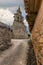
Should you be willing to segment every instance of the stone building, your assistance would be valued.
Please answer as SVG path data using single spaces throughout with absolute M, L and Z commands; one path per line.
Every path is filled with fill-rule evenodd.
M 25 8 L 25 10 L 27 14 L 26 18 L 28 22 L 30 27 L 30 31 L 32 31 L 35 21 L 35 19 L 39 10 L 40 5 L 41 1 L 42 0 L 24 0 Z
M 43 65 L 43 0 L 24 0 L 25 4 L 25 9 L 28 15 L 27 14 L 27 19 L 30 25 L 31 35 L 32 44 L 34 48 L 34 50 L 36 57 L 37 61 L 37 65 Z M 37 14 L 38 12 L 38 16 Z M 33 15 L 32 16 L 32 14 L 33 14 Z M 30 18 L 30 16 L 31 16 L 31 17 Z M 37 17 L 36 18 L 36 16 L 37 16 Z M 35 18 L 34 19 L 34 17 L 35 17 Z M 31 21 L 30 22 L 30 20 L 31 20 Z M 35 24 L 34 25 L 34 23 L 35 23 Z
M 18 22 L 22 22 L 23 20 L 22 11 L 21 13 L 20 7 L 19 5 L 19 9 L 18 7 L 17 11 L 14 15 L 14 21 Z
M 20 6 L 17 10 L 17 11 L 14 16 L 14 20 L 12 28 L 13 28 L 14 38 L 17 39 L 23 39 L 28 38 L 28 36 L 26 32 L 25 27 L 23 23 L 23 18 L 22 13 L 20 9 Z
M 13 38 L 13 33 L 11 28 L 7 25 L 1 22 L 0 23 L 0 51 L 1 49 L 3 50 L 5 49 L 2 49 L 6 47 L 6 49 L 8 45 L 10 45 L 11 38 Z
M 38 64 L 36 65 L 43 65 L 43 0 L 40 1 L 42 1 L 41 4 L 39 11 L 39 12 L 35 21 L 34 28 L 33 28 L 31 36 L 34 48 L 37 60 L 37 62 Z

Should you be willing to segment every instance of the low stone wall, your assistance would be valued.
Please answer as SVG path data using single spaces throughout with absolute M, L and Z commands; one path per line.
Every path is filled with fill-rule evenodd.
M 10 45 L 11 38 L 13 37 L 12 34 L 11 30 L 9 30 L 9 29 L 5 27 L 4 29 L 4 27 L 0 27 L 0 50 L 4 50 L 4 49 L 9 47 L 6 45 Z

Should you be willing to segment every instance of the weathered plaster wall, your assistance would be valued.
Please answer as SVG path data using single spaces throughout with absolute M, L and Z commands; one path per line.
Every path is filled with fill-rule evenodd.
M 32 31 L 35 21 L 35 19 L 39 10 L 40 5 L 41 1 L 42 0 L 24 0 L 25 6 L 25 10 L 27 14 L 26 18 L 28 22 L 30 27 L 30 31 Z
M 37 61 L 38 64 L 36 65 L 43 65 L 43 0 L 42 0 L 41 4 L 37 18 L 36 18 L 34 27 L 32 31 L 31 38 L 33 43 L 34 49 L 36 55 Z

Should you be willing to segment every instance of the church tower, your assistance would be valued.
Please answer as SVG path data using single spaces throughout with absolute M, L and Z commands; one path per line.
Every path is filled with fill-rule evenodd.
M 19 8 L 18 8 L 16 13 L 14 15 L 14 21 L 19 22 L 23 22 L 23 18 L 22 13 L 19 5 Z
M 23 18 L 22 13 L 20 9 L 20 5 L 19 7 L 14 15 L 14 17 L 13 28 L 14 38 L 17 39 L 27 39 L 28 37 L 27 33 L 26 32 L 25 27 L 23 23 Z

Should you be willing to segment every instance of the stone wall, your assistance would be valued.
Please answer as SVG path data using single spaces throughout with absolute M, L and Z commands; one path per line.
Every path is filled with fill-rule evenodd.
M 25 6 L 25 10 L 27 14 L 26 18 L 29 24 L 30 30 L 31 31 L 32 31 L 35 21 L 35 19 L 39 10 L 40 5 L 41 1 L 42 0 L 24 0 Z
M 11 28 L 2 27 L 1 25 L 0 30 L 0 50 L 4 50 L 4 48 L 8 48 L 6 47 L 10 45 L 11 38 L 13 38 L 13 34 L 12 30 L 9 29 Z
M 33 43 L 34 49 L 36 55 L 37 61 L 37 65 L 43 65 L 43 0 L 42 0 L 39 12 L 37 17 L 35 23 L 34 27 L 32 31 L 31 38 Z
M 13 24 L 13 25 L 12 29 L 13 27 L 14 39 L 27 39 L 28 37 L 27 33 L 26 32 L 24 24 L 21 22 L 16 22 L 16 20 Z

